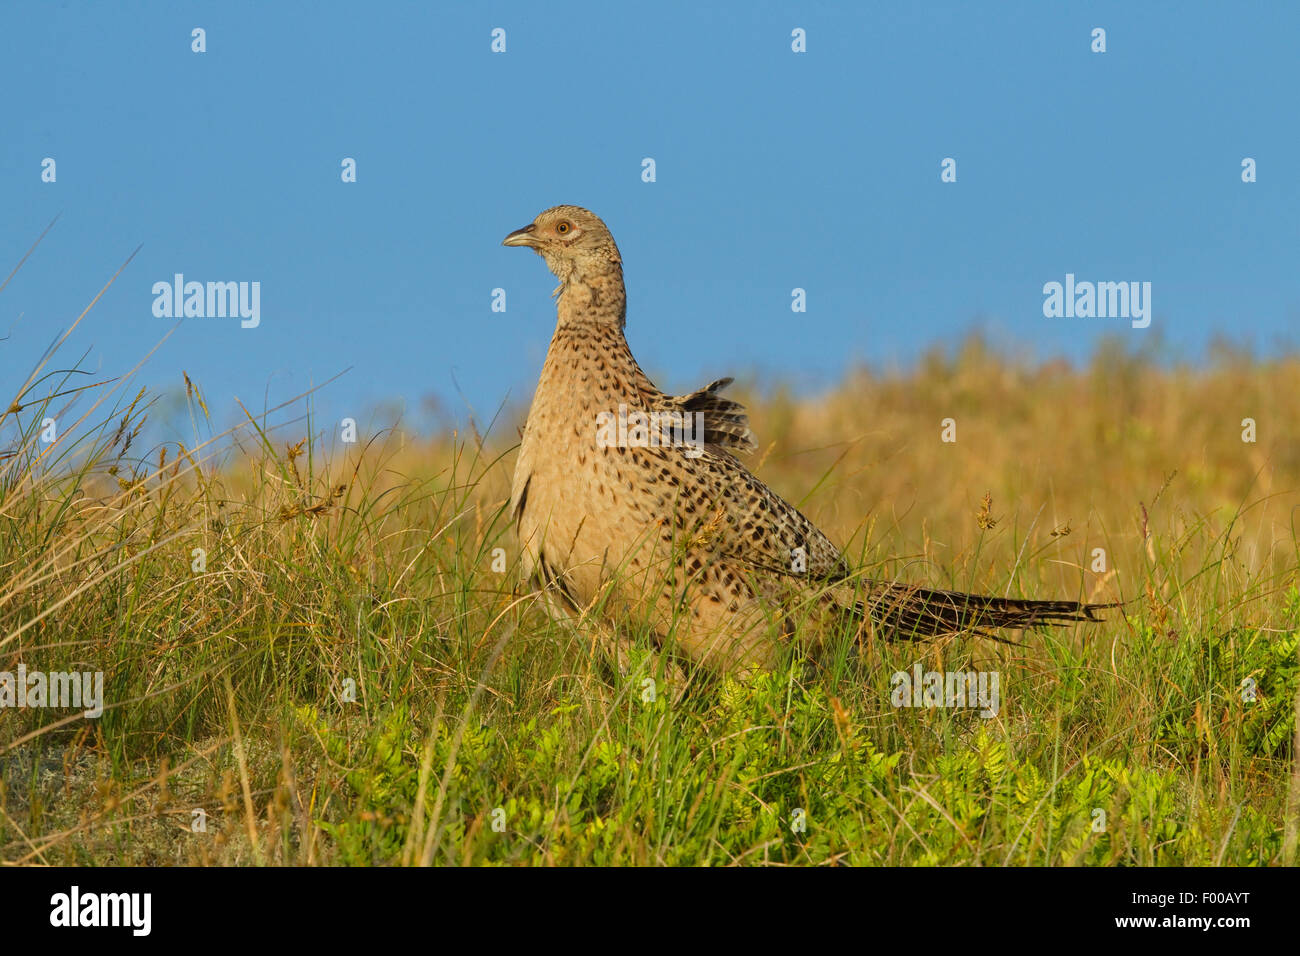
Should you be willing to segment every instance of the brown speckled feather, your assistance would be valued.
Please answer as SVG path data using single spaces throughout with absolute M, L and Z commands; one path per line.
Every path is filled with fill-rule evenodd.
M 645 614 L 662 639 L 671 631 L 680 652 L 715 669 L 744 671 L 771 666 L 788 627 L 785 608 L 850 577 L 850 570 L 836 546 L 798 511 L 747 470 L 732 453 L 750 451 L 757 445 L 741 405 L 718 394 L 732 380 L 723 378 L 685 396 L 669 396 L 657 389 L 635 362 L 623 333 L 626 305 L 621 256 L 604 222 L 580 206 L 557 206 L 506 238 L 505 244 L 534 248 L 559 279 L 556 325 L 524 431 L 513 481 L 512 501 L 525 571 L 572 610 L 602 607 Z M 1003 627 L 1028 627 L 1093 618 L 1098 605 L 990 598 L 882 582 L 859 582 L 826 592 L 835 611 L 869 617 L 879 628 L 904 637 Z M 622 407 L 632 411 L 698 414 L 702 447 L 601 442 L 598 416 L 614 414 Z

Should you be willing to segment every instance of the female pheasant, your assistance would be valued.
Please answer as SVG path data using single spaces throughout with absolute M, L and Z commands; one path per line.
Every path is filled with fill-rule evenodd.
M 625 337 L 626 298 L 620 252 L 602 220 L 582 207 L 563 205 L 548 209 L 503 241 L 537 251 L 558 279 L 557 323 L 522 437 L 510 498 L 525 572 L 570 612 L 628 613 L 645 622 L 658 641 L 712 670 L 736 673 L 773 667 L 784 638 L 818 628 L 796 628 L 796 614 L 815 606 L 835 620 L 851 615 L 888 636 L 905 638 L 1098 620 L 1094 612 L 1109 605 L 986 597 L 855 577 L 837 547 L 804 516 L 747 470 L 734 455 L 756 446 L 742 407 L 718 394 L 732 379 L 722 379 L 686 396 L 669 396 L 657 389 L 634 360 Z

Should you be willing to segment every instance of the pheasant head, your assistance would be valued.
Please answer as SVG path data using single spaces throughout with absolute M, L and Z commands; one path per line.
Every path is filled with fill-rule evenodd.
M 593 317 L 603 314 L 616 319 L 621 327 L 625 313 L 625 298 L 622 275 L 622 260 L 612 235 L 602 220 L 587 209 L 570 205 L 561 205 L 542 211 L 532 223 L 507 235 L 502 245 L 531 248 L 545 259 L 549 270 L 561 281 L 554 293 L 561 296 L 560 317 L 583 315 Z

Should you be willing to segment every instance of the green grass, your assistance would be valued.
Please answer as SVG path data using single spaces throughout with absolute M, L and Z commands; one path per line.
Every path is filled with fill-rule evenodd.
M 1294 768 L 1300 605 L 1293 512 L 1300 500 L 1296 358 L 1256 364 L 1228 354 L 1206 370 L 1162 369 L 1147 359 L 1106 354 L 1081 371 L 996 359 L 976 341 L 905 376 L 855 376 L 819 399 L 749 396 L 763 451 L 750 465 L 827 528 L 861 567 L 920 583 L 1019 595 L 1129 601 L 1104 624 L 1018 636 L 1011 646 L 968 637 L 921 644 L 852 643 L 851 635 L 800 635 L 830 650 L 814 662 L 792 649 L 777 672 L 742 684 L 669 668 L 645 652 L 625 676 L 607 666 L 595 614 L 575 627 L 553 623 L 515 571 L 518 556 L 506 509 L 514 427 L 420 443 L 396 429 L 341 446 L 333 428 L 300 418 L 307 400 L 214 436 L 202 394 L 185 378 L 195 441 L 138 449 L 153 397 L 40 363 L 30 385 L 0 416 L 0 670 L 103 670 L 107 709 L 97 721 L 58 709 L 0 710 L 0 860 L 33 864 L 607 864 L 1270 865 L 1294 862 L 1298 783 Z M 1001 712 L 892 707 L 890 676 L 919 662 L 925 670 L 994 670 L 1001 676 Z M 939 443 L 939 421 L 951 413 L 960 422 L 957 446 Z M 1241 443 L 1239 419 L 1259 419 L 1261 443 Z M 45 417 L 60 425 L 56 443 L 41 440 Z

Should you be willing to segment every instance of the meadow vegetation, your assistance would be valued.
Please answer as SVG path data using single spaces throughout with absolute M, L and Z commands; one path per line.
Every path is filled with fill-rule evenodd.
M 860 370 L 818 396 L 739 385 L 761 447 L 749 466 L 815 520 L 867 574 L 984 593 L 1128 602 L 1101 624 L 1017 634 L 1005 645 L 970 635 L 911 645 L 841 637 L 838 652 L 814 668 L 795 651 L 777 672 L 743 684 L 661 669 L 647 653 L 624 675 L 606 665 L 596 621 L 557 625 L 516 572 L 517 550 L 506 506 L 521 408 L 457 434 L 415 437 L 397 423 L 345 445 L 336 423 L 313 420 L 309 397 L 282 409 L 252 411 L 236 429 L 217 433 L 208 410 L 229 404 L 182 375 L 194 439 L 144 447 L 156 395 L 42 358 L 27 389 L 0 408 L 0 670 L 103 671 L 106 709 L 97 720 L 62 709 L 0 709 L 0 861 L 35 864 L 610 864 L 1271 865 L 1294 862 L 1299 781 L 1294 762 L 1300 663 L 1300 559 L 1295 538 L 1300 476 L 1300 356 L 1257 359 L 1221 347 L 1203 364 L 1188 367 L 1107 344 L 1085 365 L 1008 359 L 973 338 L 902 373 Z M 998 671 L 1003 702 L 995 718 L 971 709 L 893 707 L 891 674 L 923 669 Z M 940 441 L 943 419 L 955 419 L 956 442 Z M 57 441 L 42 440 L 47 417 L 58 422 Z M 1257 441 L 1243 442 L 1244 418 L 1255 420 Z

